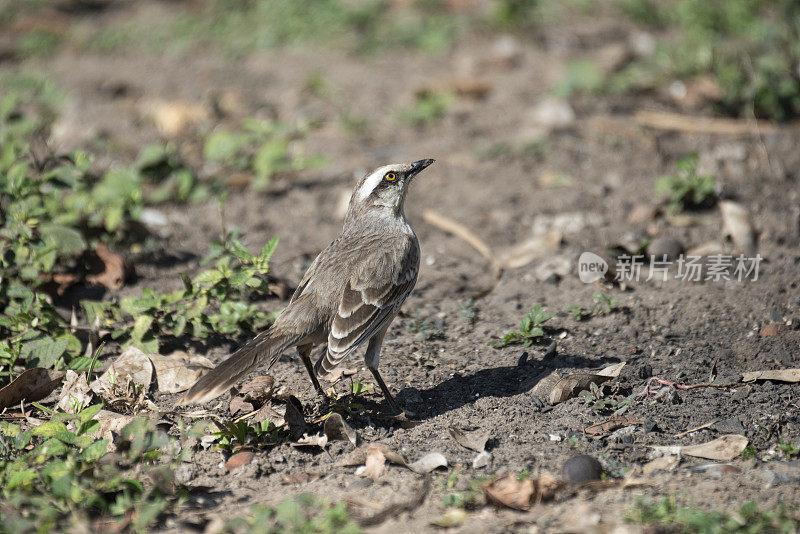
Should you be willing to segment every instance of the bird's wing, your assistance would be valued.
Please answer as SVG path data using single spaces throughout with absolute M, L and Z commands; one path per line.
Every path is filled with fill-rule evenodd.
M 332 321 L 328 338 L 328 350 L 320 364 L 324 372 L 330 372 L 345 356 L 368 340 L 391 320 L 415 285 L 419 266 L 419 249 L 415 241 L 410 240 L 405 250 L 401 253 L 386 251 L 372 254 L 356 267 L 350 279 L 346 282 L 340 302 Z

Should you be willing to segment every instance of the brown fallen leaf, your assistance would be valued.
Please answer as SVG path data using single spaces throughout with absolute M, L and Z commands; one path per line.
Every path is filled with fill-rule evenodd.
M 792 383 L 800 382 L 800 369 L 793 369 L 766 370 L 758 371 L 745 372 L 742 377 L 742 382 L 748 382 L 760 380 L 769 380 Z
M 369 447 L 363 470 L 360 469 L 359 476 L 367 477 L 376 480 L 385 473 L 386 467 L 386 458 L 381 449 L 382 448 L 373 444 Z
M 269 375 L 261 375 L 255 377 L 251 380 L 243 385 L 239 389 L 237 394 L 243 398 L 243 400 L 259 406 L 263 404 L 272 398 L 274 391 L 274 378 Z
M 748 210 L 740 204 L 732 201 L 720 201 L 719 205 L 722 216 L 723 226 L 723 235 L 731 238 L 739 251 L 750 256 L 754 255 L 756 251 L 756 234 Z
M 664 455 L 649 462 L 642 467 L 642 472 L 646 477 L 657 471 L 673 471 L 678 465 L 681 459 L 676 455 Z
M 169 393 L 178 393 L 189 389 L 199 378 L 204 371 L 214 367 L 213 363 L 205 357 L 196 355 L 190 355 L 182 351 L 178 351 L 166 356 L 156 354 L 147 354 L 155 370 L 158 387 L 158 391 Z
M 708 442 L 696 445 L 686 446 L 677 445 L 669 446 L 653 446 L 655 450 L 661 451 L 667 454 L 676 455 L 680 454 L 714 460 L 727 461 L 737 457 L 746 447 L 748 443 L 748 439 L 744 436 L 736 434 L 727 434 Z
M 229 405 L 229 411 L 231 415 L 235 415 L 241 413 L 248 413 L 253 412 L 254 408 L 253 404 L 245 401 L 243 397 L 237 396 L 232 398 Z
M 149 388 L 153 377 L 153 365 L 149 357 L 142 350 L 132 346 L 126 349 L 117 359 L 112 362 L 107 370 L 98 378 L 89 384 L 92 390 L 99 395 L 112 390 L 112 384 L 122 384 L 129 380 L 134 383 L 141 385 L 145 390 Z
M 562 232 L 555 230 L 543 234 L 531 237 L 502 251 L 498 252 L 497 257 L 497 261 L 505 268 L 511 269 L 523 267 L 535 260 L 546 256 L 559 248 L 562 240 Z
M 322 431 L 317 433 L 311 434 L 306 433 L 297 440 L 291 443 L 291 445 L 298 447 L 310 446 L 323 448 L 324 449 L 328 442 L 328 438 Z
M 352 427 L 347 424 L 339 413 L 333 413 L 325 419 L 323 430 L 330 440 L 345 440 L 356 446 L 358 437 L 356 431 Z
M 93 397 L 91 390 L 86 380 L 86 374 L 79 374 L 72 370 L 68 370 L 65 375 L 64 382 L 59 401 L 56 406 L 59 409 L 64 412 L 73 413 L 89 405 Z
M 599 385 L 613 378 L 618 377 L 621 370 L 625 365 L 625 361 L 609 366 L 595 373 L 574 373 L 561 378 L 555 385 L 550 393 L 549 398 L 550 404 L 553 405 L 563 402 L 577 395 L 580 391 L 589 389 L 593 383 Z
M 448 463 L 444 455 L 438 452 L 429 452 L 421 458 L 411 463 L 407 464 L 407 467 L 418 474 L 423 474 L 428 473 L 440 467 L 447 467 Z
M 594 435 L 605 434 L 621 428 L 633 425 L 642 424 L 642 421 L 633 417 L 629 417 L 622 415 L 612 415 L 611 417 L 601 422 L 589 426 L 583 429 L 585 433 Z
M 270 403 L 266 403 L 252 416 L 252 422 L 256 423 L 260 423 L 264 421 L 270 421 L 277 426 L 284 424 L 285 420 L 283 416 L 275 410 Z
M 294 396 L 290 396 L 286 403 L 286 411 L 284 418 L 289 430 L 290 438 L 294 441 L 298 441 L 306 433 L 307 427 L 303 413 L 303 407 L 299 400 Z
M 97 439 L 109 439 L 106 451 L 109 452 L 116 450 L 115 438 L 124 427 L 134 419 L 134 417 L 107 410 L 100 410 L 93 419 L 99 421 L 99 426 L 92 436 Z
M 247 451 L 242 451 L 234 454 L 225 462 L 225 467 L 228 472 L 230 472 L 242 467 L 250 463 L 254 459 L 255 455 L 253 452 Z
M 373 443 L 368 446 L 362 445 L 347 455 L 339 459 L 335 464 L 338 467 L 351 467 L 365 464 L 368 453 L 372 446 L 378 446 L 381 451 L 390 463 L 406 467 L 408 464 L 406 460 L 403 456 L 386 445 L 381 443 Z
M 478 453 L 484 452 L 486 444 L 489 437 L 489 433 L 484 431 L 471 433 L 468 435 L 458 428 L 452 425 L 449 429 L 449 433 L 458 444 L 467 449 L 472 450 Z
M 66 372 L 36 367 L 24 371 L 9 384 L 0 389 L 0 411 L 11 406 L 18 405 L 21 401 L 34 402 L 45 398 L 61 383 Z
M 135 272 L 133 264 L 128 261 L 126 257 L 118 253 L 111 251 L 106 245 L 99 243 L 96 247 L 94 253 L 102 264 L 102 271 L 98 274 L 91 274 L 86 276 L 86 281 L 90 283 L 102 285 L 113 290 L 118 290 L 122 288 L 124 284 Z
M 524 511 L 530 509 L 533 504 L 552 499 L 557 491 L 563 486 L 553 475 L 545 472 L 537 478 L 527 478 L 521 481 L 514 475 L 509 473 L 483 486 L 484 493 L 488 502 L 500 507 L 504 507 Z
M 759 334 L 761 338 L 776 337 L 780 335 L 784 331 L 785 327 L 782 323 L 774 322 L 766 324 L 760 329 Z
M 142 103 L 143 113 L 153 121 L 161 134 L 166 137 L 175 137 L 186 127 L 208 120 L 209 116 L 209 111 L 203 106 L 199 104 L 180 100 L 165 101 L 159 100 L 153 100 Z

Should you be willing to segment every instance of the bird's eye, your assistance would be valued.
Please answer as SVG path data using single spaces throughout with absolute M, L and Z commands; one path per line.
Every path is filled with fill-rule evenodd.
M 397 177 L 397 176 L 394 172 L 390 172 L 385 174 L 385 180 L 390 181 L 394 181 Z

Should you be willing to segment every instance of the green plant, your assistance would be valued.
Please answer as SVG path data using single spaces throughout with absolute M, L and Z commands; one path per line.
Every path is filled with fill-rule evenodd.
M 773 511 L 759 511 L 757 503 L 749 502 L 742 505 L 738 513 L 732 514 L 720 511 L 705 511 L 677 505 L 675 497 L 669 497 L 655 503 L 644 499 L 638 499 L 625 518 L 627 522 L 655 525 L 675 528 L 681 532 L 694 533 L 741 533 L 780 532 L 795 532 L 800 526 L 800 519 L 795 513 L 791 514 L 782 506 Z
M 711 206 L 716 202 L 715 185 L 715 178 L 711 175 L 697 175 L 697 168 L 699 160 L 697 154 L 691 154 L 676 161 L 676 170 L 674 174 L 666 175 L 657 180 L 655 184 L 655 190 L 656 194 L 668 197 L 669 209 L 677 211 L 703 208 Z
M 0 530 L 6 532 L 47 531 L 75 519 L 107 521 L 124 526 L 128 520 L 135 531 L 142 531 L 157 522 L 158 517 L 169 505 L 180 502 L 182 494 L 174 490 L 172 474 L 181 457 L 164 457 L 164 450 L 171 450 L 169 438 L 146 419 L 134 419 L 121 430 L 116 453 L 106 453 L 108 440 L 91 438 L 101 424 L 95 418 L 103 405 L 97 404 L 85 408 L 76 414 L 59 412 L 52 414 L 47 422 L 25 430 L 18 424 L 5 421 L 0 422 L 0 489 L 4 499 L 0 516 Z
M 494 341 L 489 344 L 495 348 L 501 348 L 511 344 L 520 343 L 527 347 L 531 345 L 544 335 L 544 331 L 542 327 L 547 321 L 557 314 L 554 312 L 547 312 L 542 306 L 537 305 L 523 318 L 519 326 L 518 330 L 507 333 L 500 341 Z
M 221 449 L 232 451 L 240 450 L 244 448 L 262 448 L 277 444 L 287 439 L 284 427 L 278 427 L 270 421 L 266 421 L 251 424 L 246 421 L 224 421 L 215 423 L 216 428 L 212 430 L 214 441 Z
M 457 303 L 458 311 L 463 323 L 468 324 L 472 324 L 477 316 L 477 312 L 475 308 L 475 303 L 473 298 L 469 298 L 465 300 L 459 300 Z
M 673 79 L 688 79 L 698 76 L 709 77 L 719 90 L 718 111 L 745 118 L 754 114 L 759 117 L 777 120 L 788 120 L 800 114 L 800 74 L 796 69 L 800 56 L 800 27 L 795 23 L 800 17 L 800 5 L 794 0 L 729 0 L 722 2 L 699 0 L 678 0 L 674 2 L 663 2 L 656 0 L 616 0 L 623 12 L 635 20 L 662 32 L 664 36 L 652 57 L 636 61 L 610 80 L 609 85 L 612 90 L 648 89 L 657 90 Z
M 229 526 L 231 532 L 242 532 L 250 534 L 358 534 L 361 530 L 350 518 L 343 503 L 334 505 L 312 494 L 301 494 L 294 497 L 287 498 L 274 507 L 259 505 L 252 506 L 252 517 L 235 519 Z
M 606 296 L 603 292 L 597 292 L 592 297 L 596 304 L 592 312 L 592 315 L 606 314 L 609 313 L 616 308 L 619 303 L 619 299 Z
M 451 92 L 435 91 L 427 91 L 417 95 L 413 104 L 401 110 L 401 116 L 404 121 L 417 128 L 422 128 L 430 125 L 441 119 L 446 113 L 455 100 L 455 96 Z
M 779 438 L 777 445 L 777 448 L 782 452 L 785 457 L 790 458 L 800 455 L 800 445 L 796 445 L 791 441 L 784 441 L 783 438 Z
M 605 394 L 603 385 L 598 385 L 593 382 L 591 382 L 588 390 L 582 390 L 578 395 L 579 400 L 595 412 L 599 414 L 613 412 L 623 407 L 632 403 L 635 399 L 635 393 L 624 397 L 618 396 L 615 392 L 609 396 Z
M 241 130 L 217 129 L 205 139 L 204 154 L 205 159 L 231 169 L 253 171 L 255 178 L 250 185 L 257 190 L 263 189 L 268 185 L 275 174 L 309 168 L 322 164 L 324 160 L 318 157 L 307 157 L 292 147 L 291 140 L 304 133 L 302 129 L 293 130 L 281 123 L 247 118 L 242 124 Z
M 444 338 L 444 333 L 436 327 L 430 319 L 422 316 L 418 312 L 413 316 L 408 318 L 405 322 L 407 332 L 415 334 L 418 339 L 426 341 L 433 339 L 437 339 Z
M 753 459 L 757 458 L 758 450 L 751 445 L 747 445 L 744 450 L 740 453 L 741 459 Z

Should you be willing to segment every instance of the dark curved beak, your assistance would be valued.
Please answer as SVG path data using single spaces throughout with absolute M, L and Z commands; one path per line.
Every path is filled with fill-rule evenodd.
M 412 169 L 411 170 L 415 175 L 435 162 L 435 159 L 425 159 L 423 160 L 419 160 L 412 163 L 411 164 Z

